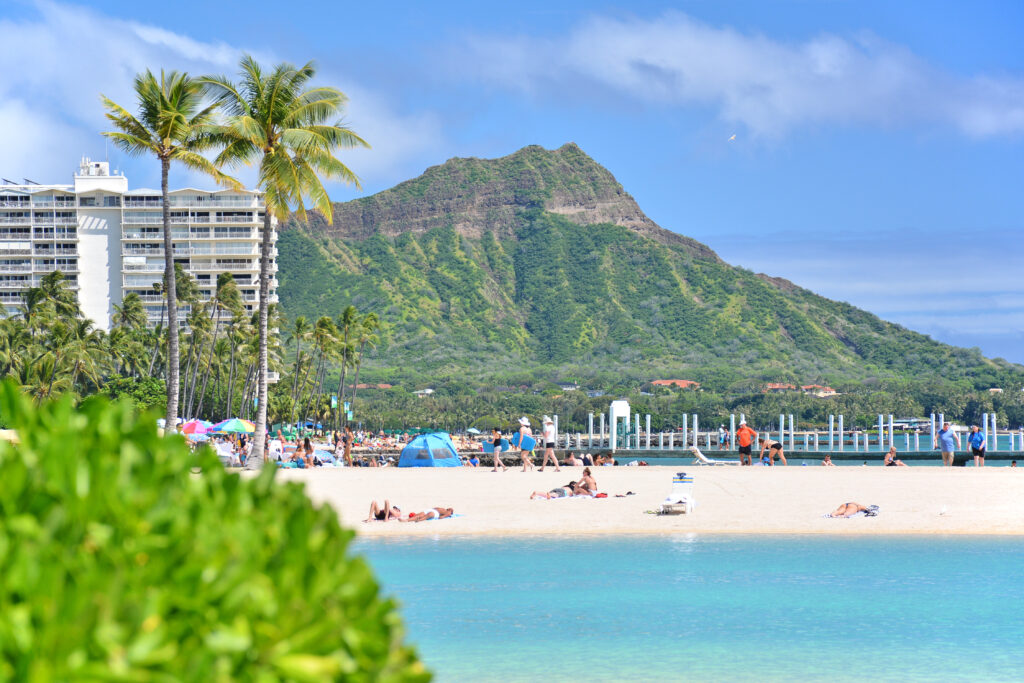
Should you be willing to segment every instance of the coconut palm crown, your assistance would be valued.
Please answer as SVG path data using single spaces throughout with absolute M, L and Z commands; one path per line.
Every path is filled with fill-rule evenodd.
M 177 162 L 190 169 L 212 176 L 219 184 L 238 187 L 237 181 L 226 175 L 202 154 L 215 146 L 218 142 L 209 129 L 214 122 L 215 104 L 204 104 L 204 86 L 186 73 L 161 71 L 159 77 L 148 70 L 135 76 L 134 86 L 138 107 L 138 115 L 133 114 L 107 97 L 101 96 L 107 118 L 117 130 L 102 133 L 120 149 L 131 156 L 155 155 L 161 163 L 164 253 L 165 261 L 164 286 L 167 303 L 167 376 L 166 381 L 167 401 L 166 422 L 172 427 L 177 419 L 178 407 L 180 361 L 176 289 L 170 217 L 168 178 L 171 162 Z
M 219 165 L 244 164 L 257 167 L 259 188 L 263 191 L 266 205 L 261 256 L 258 335 L 259 342 L 257 418 L 252 450 L 246 464 L 249 468 L 261 467 L 266 436 L 269 298 L 272 216 L 284 221 L 292 209 L 304 220 L 307 200 L 330 224 L 333 214 L 330 199 L 320 178 L 332 178 L 360 187 L 358 177 L 333 154 L 336 149 L 370 146 L 340 121 L 340 115 L 348 99 L 336 88 L 310 85 L 316 69 L 311 61 L 300 68 L 283 62 L 267 72 L 250 56 L 244 56 L 240 63 L 240 80 L 237 84 L 222 75 L 201 78 L 217 104 L 227 116 L 225 123 L 217 128 L 216 136 L 224 148 L 216 160 Z

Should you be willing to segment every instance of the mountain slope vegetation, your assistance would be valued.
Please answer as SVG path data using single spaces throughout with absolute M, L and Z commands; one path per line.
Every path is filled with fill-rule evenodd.
M 571 143 L 554 151 L 532 146 L 500 159 L 453 159 L 395 187 L 372 196 L 334 205 L 333 224 L 312 213 L 306 223 L 293 219 L 283 228 L 279 243 L 280 298 L 286 317 L 336 315 L 348 304 L 377 312 L 383 323 L 383 341 L 363 369 L 370 381 L 441 378 L 472 383 L 528 382 L 540 378 L 576 378 L 593 385 L 682 376 L 726 389 L 771 381 L 844 383 L 876 379 L 965 381 L 980 388 L 1024 377 L 1024 367 L 984 358 L 978 350 L 950 347 L 847 304 L 829 300 L 786 281 L 725 264 L 708 246 L 655 225 L 608 171 Z

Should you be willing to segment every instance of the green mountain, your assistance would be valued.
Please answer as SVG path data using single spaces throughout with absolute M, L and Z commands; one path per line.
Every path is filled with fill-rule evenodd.
M 772 380 L 814 383 L 880 378 L 970 380 L 972 384 L 992 386 L 1009 375 L 1021 379 L 1024 367 L 982 357 L 979 351 L 950 347 L 844 303 L 826 299 L 789 282 L 726 264 L 706 245 L 655 225 L 606 169 L 572 143 L 551 151 L 532 145 L 500 159 L 455 158 L 395 187 L 366 198 L 335 204 L 331 226 L 319 215 L 284 225 L 279 242 L 280 301 L 287 317 L 337 315 L 348 304 L 378 312 L 385 324 L 385 341 L 364 368 L 364 376 L 380 381 L 439 376 L 467 382 L 516 382 L 573 377 L 592 383 L 625 379 L 690 378 L 721 387 Z

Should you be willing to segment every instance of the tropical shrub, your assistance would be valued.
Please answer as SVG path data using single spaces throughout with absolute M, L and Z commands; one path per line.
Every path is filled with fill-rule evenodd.
M 272 468 L 248 479 L 226 472 L 206 448 L 194 455 L 180 438 L 158 436 L 153 413 L 139 415 L 127 401 L 112 403 L 99 396 L 74 407 L 70 396 L 35 407 L 12 382 L 0 385 L 0 414 L 20 436 L 19 446 L 0 442 L 0 680 L 39 681 L 98 680 L 139 681 L 427 681 L 430 677 L 402 638 L 403 626 L 392 602 L 382 598 L 369 566 L 346 552 L 354 533 L 342 529 L 332 508 L 312 506 L 299 485 L 275 483 Z

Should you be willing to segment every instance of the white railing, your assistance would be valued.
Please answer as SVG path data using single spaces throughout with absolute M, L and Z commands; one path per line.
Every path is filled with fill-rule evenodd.
M 157 264 L 123 264 L 123 272 L 140 272 L 163 273 L 166 267 L 162 264 L 156 265 Z
M 0 200 L 0 208 L 7 208 L 22 209 L 26 210 L 30 208 L 30 205 L 28 201 L 23 201 L 25 202 L 18 201 Z
M 29 224 L 32 222 L 32 218 L 30 216 L 18 217 L 11 217 L 0 217 L 0 225 L 5 224 Z
M 32 254 L 32 249 L 6 249 L 0 248 L 0 258 L 13 255 L 23 255 L 27 256 Z
M 30 272 L 32 271 L 32 264 L 9 264 L 7 265 L 0 265 L 0 273 L 7 273 Z

